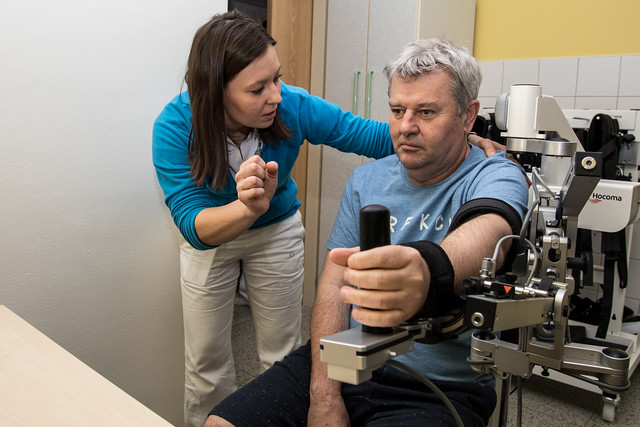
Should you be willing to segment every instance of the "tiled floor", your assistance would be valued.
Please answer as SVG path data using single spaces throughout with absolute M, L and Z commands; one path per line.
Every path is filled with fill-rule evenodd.
M 522 408 L 522 427 L 552 427 L 556 426 L 569 427 L 577 426 L 584 427 L 635 427 L 640 426 L 640 375 L 637 371 L 631 378 L 631 388 L 622 394 L 620 405 L 615 414 L 614 423 L 605 422 L 602 417 L 601 395 L 551 380 L 535 376 L 524 382 Z M 259 373 L 259 364 L 255 344 L 255 338 L 250 310 L 245 306 L 236 306 L 234 320 L 232 343 L 239 386 L 244 385 Z M 517 425 L 516 409 L 517 403 L 515 392 L 510 399 L 509 414 L 507 427 L 513 427 Z M 306 306 L 303 310 L 303 342 L 309 338 L 310 309 Z
M 631 388 L 622 394 L 620 405 L 615 414 L 615 418 L 613 424 L 602 419 L 601 395 L 575 387 L 537 376 L 533 376 L 524 383 L 523 396 L 522 426 L 528 427 L 571 426 L 598 427 L 602 426 L 635 427 L 640 425 L 640 376 L 637 371 L 633 376 Z M 508 427 L 517 426 L 516 418 L 516 397 L 514 392 L 510 399 Z

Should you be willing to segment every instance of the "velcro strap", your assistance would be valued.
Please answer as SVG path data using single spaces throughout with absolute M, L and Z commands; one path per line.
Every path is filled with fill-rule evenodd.
M 454 287 L 454 270 L 447 254 L 438 244 L 428 241 L 404 242 L 400 245 L 412 247 L 418 250 L 430 269 L 430 284 L 426 300 L 421 310 L 418 314 L 419 317 L 436 317 L 449 314 L 454 310 L 464 304 L 464 300 L 455 294 Z

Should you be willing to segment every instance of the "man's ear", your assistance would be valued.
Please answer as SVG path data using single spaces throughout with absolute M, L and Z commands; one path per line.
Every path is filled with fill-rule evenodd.
M 473 100 L 468 106 L 465 112 L 464 121 L 464 125 L 465 133 L 470 132 L 472 128 L 478 114 L 480 106 L 480 102 L 477 100 Z

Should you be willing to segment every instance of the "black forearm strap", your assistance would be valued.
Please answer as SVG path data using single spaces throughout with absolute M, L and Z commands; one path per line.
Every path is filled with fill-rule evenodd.
M 460 307 L 464 301 L 454 293 L 454 270 L 447 254 L 438 244 L 428 241 L 419 241 L 403 243 L 400 245 L 412 247 L 418 250 L 430 269 L 430 284 L 426 300 L 422 308 L 418 314 L 419 317 L 436 317 L 449 314 L 455 309 Z

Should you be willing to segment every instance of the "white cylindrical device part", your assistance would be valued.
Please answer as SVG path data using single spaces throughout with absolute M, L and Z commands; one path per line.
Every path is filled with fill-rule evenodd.
M 535 129 L 537 109 L 538 97 L 542 95 L 542 88 L 540 85 L 526 84 L 520 84 L 516 85 L 512 85 L 510 91 L 508 105 L 507 132 L 509 137 L 522 138 L 535 138 L 538 134 Z
M 547 185 L 552 188 L 556 188 L 559 190 L 563 185 L 567 172 L 571 167 L 572 157 L 556 156 L 551 156 L 543 155 L 541 159 L 541 165 L 542 177 Z

